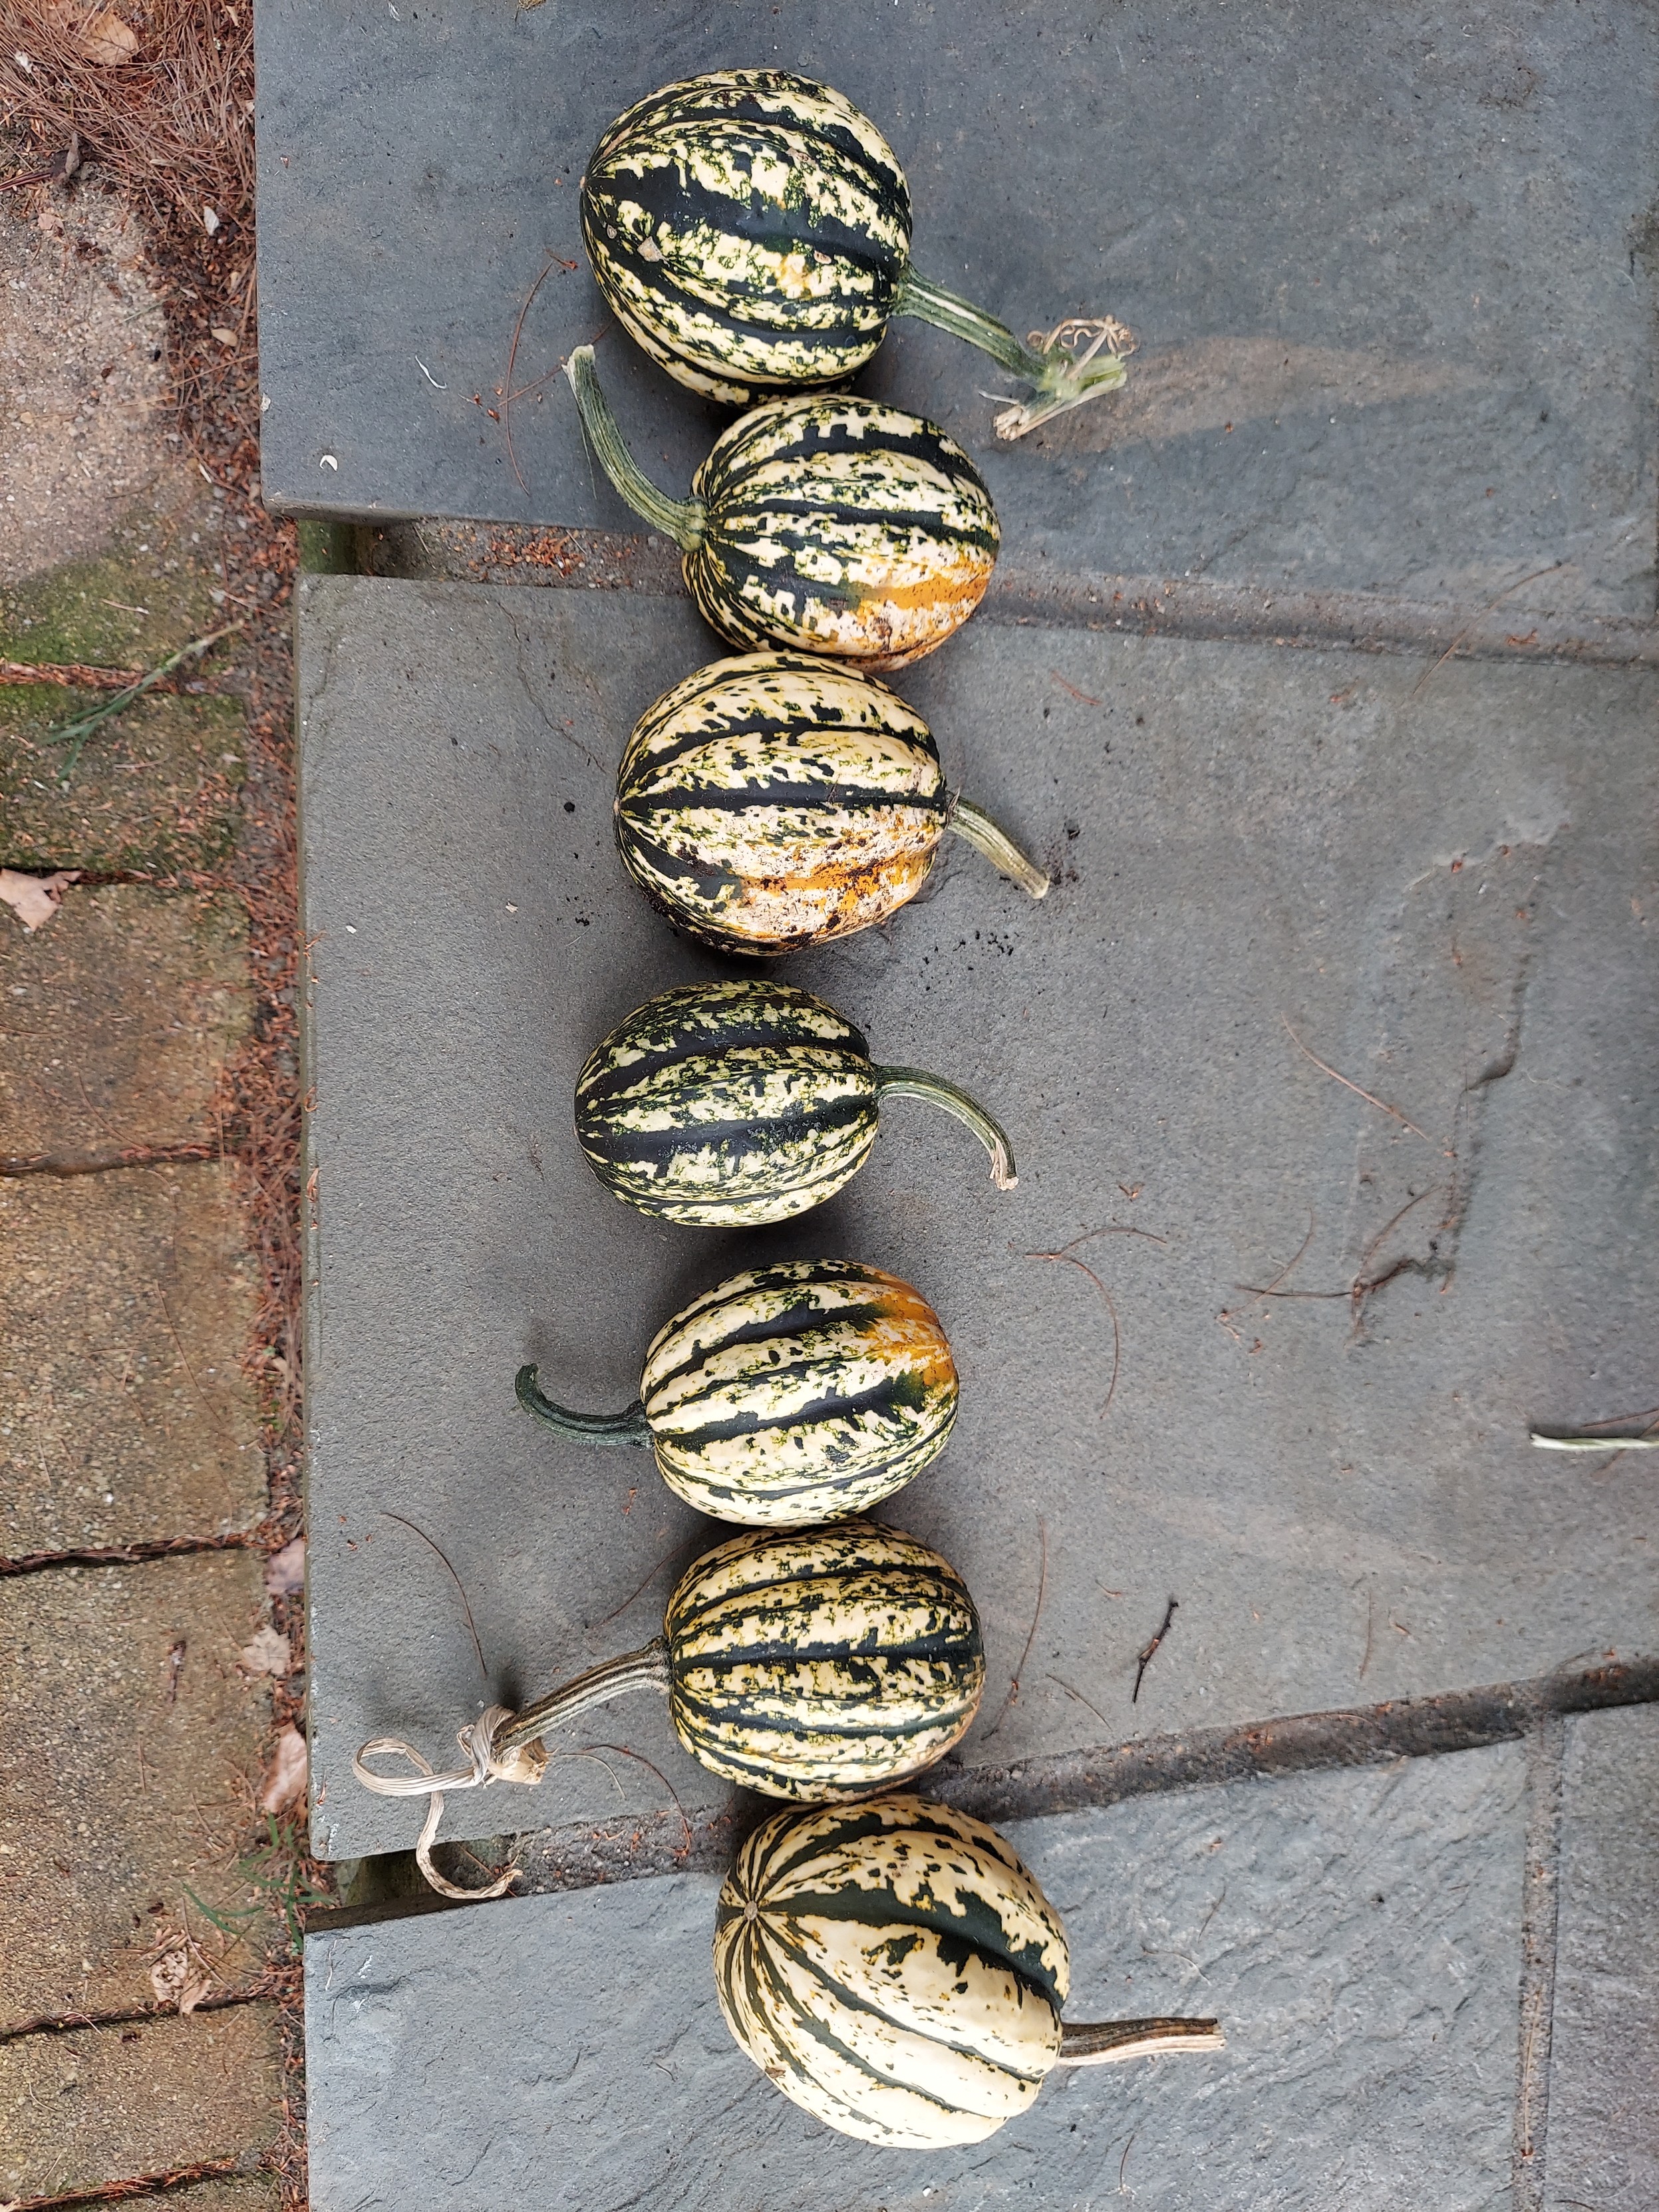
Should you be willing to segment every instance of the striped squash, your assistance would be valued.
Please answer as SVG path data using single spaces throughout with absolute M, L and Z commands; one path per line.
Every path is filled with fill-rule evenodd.
M 841 1259 L 781 1263 L 738 1274 L 703 1295 L 664 1325 L 647 1351 L 639 1401 L 620 1415 L 573 1414 L 542 1395 L 533 1364 L 517 1376 L 519 1401 L 555 1430 L 599 1443 L 650 1445 L 667 1486 L 701 1513 L 750 1525 L 795 1526 L 862 1511 L 897 1491 L 930 1464 L 945 1445 L 956 1414 L 959 1387 L 949 1344 L 936 1315 L 909 1285 L 871 1266 Z
M 921 888 L 945 831 L 956 830 L 1036 898 L 1047 894 L 1049 880 L 978 807 L 948 794 L 936 744 L 925 720 L 888 688 L 850 669 L 803 655 L 768 653 L 718 661 L 672 686 L 641 719 L 623 756 L 614 810 L 619 850 L 629 874 L 670 921 L 697 940 L 723 952 L 779 956 L 850 933 L 886 919 Z
M 796 2103 L 840 2132 L 888 2147 L 928 2149 L 980 2141 L 1030 2106 L 1054 2066 L 1124 2058 L 1160 2050 L 1214 2050 L 1223 2044 L 1214 2020 L 1162 2018 L 1063 2027 L 1059 2015 L 1069 1988 L 1069 1950 L 1062 1923 L 1030 1872 L 996 1831 L 981 1820 L 907 1793 L 838 1810 L 775 1815 L 745 1842 L 720 1893 L 714 1945 L 715 1982 L 722 2012 L 740 2048 Z
M 825 1002 L 789 985 L 744 980 L 684 986 L 665 992 L 635 1012 L 593 1051 L 579 1076 L 575 1094 L 575 1135 L 595 1174 L 618 1198 L 642 1212 L 672 1221 L 723 1228 L 790 1218 L 830 1197 L 863 1165 L 877 1137 L 881 1102 L 890 1095 L 919 1095 L 965 1121 L 986 1145 L 998 1188 L 1013 1187 L 1014 1166 L 1005 1133 L 964 1091 L 922 1071 L 872 1065 L 864 1036 Z
M 685 386 L 731 404 L 843 382 L 876 352 L 891 316 L 910 313 L 969 340 L 1034 387 L 1031 399 L 1010 405 L 996 427 L 1006 438 L 1124 382 L 1130 335 L 1109 318 L 1072 321 L 1023 345 L 1010 328 L 911 268 L 912 210 L 908 181 L 878 127 L 835 90 L 787 70 L 721 70 L 666 87 L 631 108 L 605 131 L 587 165 L 579 194 L 584 239 L 599 288 L 618 320 L 651 358 Z
M 696 472 L 690 501 L 673 501 L 649 482 L 627 450 L 598 382 L 592 347 L 575 348 L 566 369 L 596 453 L 623 499 L 681 547 L 687 588 L 714 629 L 738 647 L 783 646 L 854 659 L 875 670 L 896 668 L 938 647 L 971 613 L 987 588 L 1000 539 L 990 494 L 965 453 L 932 422 L 860 397 L 801 395 L 755 408 L 725 432 Z
M 744 1533 L 699 1558 L 683 1577 L 666 1607 L 663 1636 L 641 1650 L 594 1669 L 518 1714 L 493 1737 L 498 1756 L 539 1741 L 548 1729 L 630 1689 L 652 1687 L 669 1696 L 672 1723 L 685 1751 L 723 1778 L 776 1797 L 831 1802 L 918 1772 L 953 1746 L 970 1725 L 982 1695 L 985 1668 L 979 1620 L 964 1583 L 944 1559 L 914 1539 L 869 1521 L 852 1519 L 805 1531 Z

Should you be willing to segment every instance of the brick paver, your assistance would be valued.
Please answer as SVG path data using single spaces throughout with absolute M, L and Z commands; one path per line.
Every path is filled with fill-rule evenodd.
M 227 2008 L 21 2039 L 0 2045 L 0 2188 L 20 2199 L 92 2191 L 106 2184 L 246 2155 L 252 2166 L 277 2134 L 283 2084 L 278 2017 L 272 2005 L 237 2005 Z M 262 2212 L 259 2193 L 252 2192 L 246 2212 Z M 224 2212 L 245 2212 L 234 2197 L 227 2200 Z
M 215 1163 L 189 1163 L 62 1180 L 44 1174 L 0 1181 L 0 1225 L 10 1277 L 0 1330 L 0 1547 L 8 1556 L 220 1535 L 252 1528 L 264 1511 L 265 1473 L 254 1388 L 242 1364 L 254 1308 L 232 1171 Z
M 82 883 L 33 938 L 0 908 L 0 2201 L 106 2196 L 205 2212 L 272 2212 L 289 2203 L 290 2064 L 280 1999 L 291 1981 L 284 1911 L 299 1879 L 291 1818 L 270 1827 L 255 1809 L 272 1736 L 272 1681 L 296 1656 L 273 1625 L 258 1527 L 268 1507 L 259 1380 L 246 1366 L 257 1304 L 240 1172 L 224 1161 L 229 1069 L 251 1043 L 249 945 L 235 880 L 249 733 L 241 698 L 207 696 L 197 666 L 94 732 L 70 775 L 52 726 L 109 697 L 111 688 L 27 680 L 33 668 L 143 669 L 234 615 L 222 561 L 225 499 L 166 408 L 173 342 L 140 220 L 90 161 L 71 192 L 8 195 L 0 224 L 0 337 L 9 380 L 0 441 L 6 524 L 0 568 L 0 866 L 129 879 Z M 9 179 L 21 148 L 0 126 Z

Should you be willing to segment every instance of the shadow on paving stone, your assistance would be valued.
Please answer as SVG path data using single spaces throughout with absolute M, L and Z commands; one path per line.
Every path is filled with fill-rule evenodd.
M 246 1652 L 263 1619 L 262 1555 L 243 1549 L 120 1566 L 71 1568 L 0 1581 L 0 1862 L 30 1905 L 0 1950 L 0 2028 L 25 2021 L 150 2006 L 198 1978 L 214 1996 L 257 1982 L 280 1925 L 273 1917 L 249 1918 L 244 1940 L 234 1943 L 185 1893 L 226 1916 L 255 1903 L 253 1881 L 239 1863 L 264 1837 L 252 1798 L 270 1711 L 267 1681 L 242 1663 L 268 1662 L 264 1648 Z
M 246 764 L 241 704 L 228 698 L 144 698 L 100 729 L 83 753 L 66 788 L 61 780 L 62 750 L 44 735 L 105 696 L 56 688 L 27 687 L 0 691 L 0 779 L 9 799 L 0 835 L 0 865 L 39 874 L 65 867 L 160 878 L 216 872 L 232 851 L 238 825 L 238 796 Z
M 256 1291 L 229 1167 L 205 1163 L 70 1177 L 33 1176 L 0 1180 L 0 1243 L 7 1273 L 0 1313 L 0 1549 L 9 1557 L 243 1531 L 255 1525 L 264 1508 L 265 1476 L 255 1388 L 239 1364 L 252 1332 Z
M 246 917 L 239 902 L 120 885 L 73 888 L 50 924 L 30 936 L 0 917 L 0 1157 L 82 1155 L 129 1147 L 219 1140 L 216 1102 L 221 1073 L 247 1036 L 249 994 Z
M 678 1875 L 314 1936 L 307 1944 L 311 2179 L 314 2212 L 400 2212 L 423 2202 L 460 2212 L 611 2212 L 646 2203 L 683 2212 L 974 2212 L 1006 2203 L 1060 2212 L 1097 2212 L 1120 2191 L 1149 2212 L 1490 2212 L 1509 2184 L 1516 2071 L 1527 1755 L 1510 1744 L 1389 1766 L 1188 1790 L 1007 1828 L 1069 1931 L 1073 2019 L 1182 2013 L 1218 2016 L 1227 2051 L 1055 2074 L 1032 2109 L 981 2145 L 922 2154 L 860 2145 L 821 2127 L 778 2094 L 732 2044 L 718 2009 L 709 1960 L 718 1876 Z
M 276 2008 L 251 2004 L 60 2034 L 28 2036 L 0 2046 L 0 2187 L 9 2197 L 28 2198 L 94 2191 L 107 2184 L 225 2158 L 246 2157 L 251 2167 L 277 2134 L 284 2084 Z M 222 2212 L 260 2212 L 271 2200 L 252 2179 L 245 2191 L 225 2189 Z M 159 2199 L 177 2212 L 197 2212 L 213 2202 L 191 2189 Z
M 64 783 L 66 748 L 50 734 L 109 696 L 105 692 L 49 684 L 0 684 L 0 786 L 8 795 L 0 835 L 0 864 L 39 872 L 70 866 L 105 873 L 210 872 L 231 850 L 246 764 L 242 704 L 234 697 L 152 693 L 94 730 Z M 0 657 L 30 665 L 78 665 L 143 671 L 222 621 L 207 550 L 189 541 L 217 524 L 186 483 L 173 513 L 127 514 L 111 526 L 112 548 L 100 558 L 54 570 L 0 592 Z M 179 669 L 180 684 L 218 684 L 227 664 L 223 651 Z

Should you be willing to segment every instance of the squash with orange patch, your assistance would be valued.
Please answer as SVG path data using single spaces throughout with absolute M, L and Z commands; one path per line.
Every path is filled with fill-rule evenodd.
M 855 670 L 800 654 L 764 653 L 717 661 L 673 686 L 641 717 L 622 757 L 614 813 L 619 851 L 629 873 L 676 927 L 720 952 L 777 957 L 851 933 L 887 919 L 923 887 L 947 832 L 963 836 L 1035 898 L 1045 896 L 1050 881 L 981 808 L 947 790 L 937 745 L 924 719 L 890 690 Z
M 535 1364 L 520 1370 L 516 1393 L 526 1409 L 562 1434 L 595 1443 L 650 1447 L 667 1486 L 701 1513 L 749 1525 L 801 1525 L 865 1511 L 913 1480 L 942 1450 L 956 1416 L 959 1386 L 950 1346 L 939 1318 L 910 1285 L 873 1267 L 845 1260 L 775 1264 L 728 1279 L 672 1317 L 651 1342 L 636 1401 L 617 1415 L 579 1414 L 555 1404 L 540 1391 Z
M 964 451 L 933 423 L 879 402 L 850 395 L 805 394 L 757 406 L 727 428 L 695 475 L 691 498 L 676 501 L 649 481 L 629 454 L 599 383 L 591 345 L 573 351 L 566 368 L 593 450 L 623 500 L 681 548 L 686 584 L 701 612 L 718 633 L 738 647 L 781 647 L 854 660 L 870 670 L 896 669 L 937 648 L 968 618 L 985 592 L 1000 542 L 989 490 Z

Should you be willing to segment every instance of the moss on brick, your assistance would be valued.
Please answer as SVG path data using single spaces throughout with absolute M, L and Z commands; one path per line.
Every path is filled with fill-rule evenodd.
M 216 872 L 229 853 L 235 834 L 246 754 L 241 702 L 222 697 L 151 695 L 100 727 L 87 743 L 66 787 L 61 779 L 66 749 L 46 741 L 46 732 L 106 695 L 45 686 L 0 687 L 0 787 L 8 795 L 0 825 L 0 865 L 38 872 L 69 866 L 101 872 L 165 876 Z

